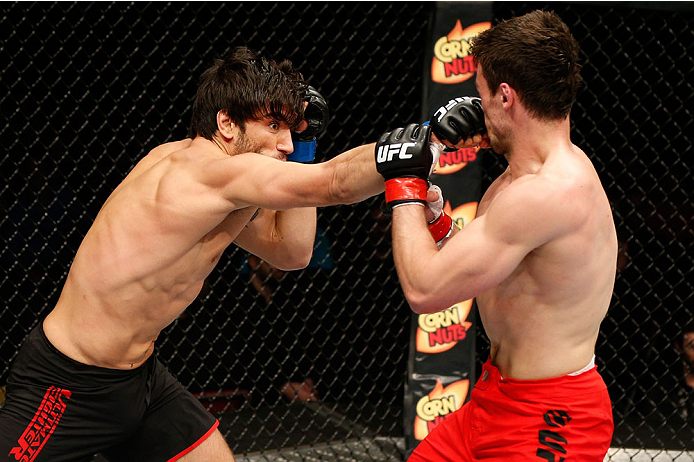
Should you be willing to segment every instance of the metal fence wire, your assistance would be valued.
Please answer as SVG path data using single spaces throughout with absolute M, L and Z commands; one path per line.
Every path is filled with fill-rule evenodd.
M 417 120 L 421 109 L 422 61 L 432 3 L 254 3 L 21 3 L 1 3 L 0 132 L 4 154 L 0 163 L 1 292 L 4 305 L 0 313 L 0 386 L 23 338 L 54 306 L 74 253 L 104 200 L 137 161 L 156 144 L 186 137 L 197 78 L 213 59 L 232 46 L 244 44 L 271 58 L 292 60 L 311 84 L 325 95 L 332 110 L 328 129 L 319 139 L 319 158 L 326 159 L 361 143 L 373 141 L 385 130 Z M 390 250 L 389 221 L 379 213 L 380 197 L 359 204 L 319 209 L 319 234 L 311 266 L 303 271 L 281 272 L 239 250 L 230 249 L 194 304 L 158 338 L 158 355 L 180 381 L 220 418 L 220 429 L 236 453 L 252 459 L 256 453 L 290 447 L 299 460 L 401 460 L 400 450 L 385 447 L 402 437 L 403 386 L 408 352 L 410 311 L 399 288 Z M 603 324 L 597 347 L 598 362 L 613 400 L 616 427 L 613 447 L 672 450 L 691 455 L 694 450 L 694 392 L 684 384 L 681 357 L 673 344 L 692 318 L 693 183 L 690 157 L 693 139 L 694 13 L 689 5 L 585 3 L 532 4 L 494 3 L 494 22 L 538 8 L 554 9 L 565 20 L 582 47 L 585 83 L 573 112 L 573 140 L 590 155 L 612 202 L 621 246 L 620 263 L 612 306 Z M 284 386 L 293 382 L 313 389 L 314 398 L 306 402 L 294 399 Z M 504 167 L 499 160 L 485 155 L 485 185 Z M 478 333 L 479 364 L 487 355 L 488 341 Z

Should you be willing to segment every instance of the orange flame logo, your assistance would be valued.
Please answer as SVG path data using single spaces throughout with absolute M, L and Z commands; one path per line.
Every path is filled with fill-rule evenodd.
M 451 210 L 450 202 L 446 201 L 443 209 L 445 213 L 449 214 L 460 229 L 462 229 L 474 219 L 476 215 L 478 204 L 478 202 L 471 202 L 460 205 L 453 210 Z
M 454 347 L 458 341 L 464 340 L 467 332 L 473 323 L 465 321 L 468 315 L 472 305 L 472 299 L 458 303 L 449 308 L 439 312 L 419 315 L 418 320 L 419 326 L 416 333 L 416 348 L 418 352 L 433 354 L 444 352 Z
M 453 84 L 462 82 L 471 78 L 476 70 L 472 57 L 469 53 L 470 44 L 470 40 L 481 32 L 491 28 L 491 22 L 483 22 L 475 24 L 463 29 L 460 20 L 457 20 L 456 24 L 449 34 L 438 39 L 434 46 L 434 57 L 432 61 L 431 72 L 431 77 L 433 82 L 445 84 Z
M 463 405 L 469 389 L 469 380 L 465 379 L 453 383 L 444 388 L 441 382 L 437 380 L 436 385 L 430 393 L 419 400 L 416 406 L 416 415 L 414 423 L 414 437 L 418 440 L 422 440 L 440 423 L 451 413 L 459 409 Z

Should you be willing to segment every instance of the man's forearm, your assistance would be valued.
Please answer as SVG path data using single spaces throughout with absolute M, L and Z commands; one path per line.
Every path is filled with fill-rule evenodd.
M 427 270 L 428 262 L 439 252 L 431 236 L 426 223 L 424 208 L 413 204 L 396 207 L 393 211 L 393 256 L 402 289 L 413 311 L 420 313 L 429 308 L 429 300 L 432 295 L 428 289 L 434 285 L 428 282 L 428 278 L 434 279 L 438 277 Z
M 331 195 L 336 198 L 337 203 L 349 204 L 365 200 L 384 191 L 384 184 L 383 177 L 377 172 L 374 153 L 375 143 L 371 143 L 354 148 L 337 156 L 326 163 L 332 167 L 333 177 L 331 184 Z
M 236 243 L 246 250 L 261 258 L 274 267 L 284 270 L 294 270 L 304 268 L 309 262 L 312 254 L 316 229 L 316 209 L 312 207 L 290 209 L 279 211 L 261 209 L 259 214 L 237 238 Z
M 289 264 L 282 269 L 293 269 L 302 268 L 307 265 L 312 255 L 316 232 L 316 208 L 312 207 L 296 208 L 276 212 L 275 219 L 275 229 L 278 241 L 282 248 L 282 253 L 285 254 L 285 258 Z M 287 266 L 291 266 L 296 268 L 287 268 Z

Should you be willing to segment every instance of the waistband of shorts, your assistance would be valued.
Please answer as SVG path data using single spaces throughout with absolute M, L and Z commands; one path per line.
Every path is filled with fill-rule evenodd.
M 525 397 L 529 394 L 539 394 L 549 397 L 574 396 L 589 393 L 594 393 L 607 388 L 602 377 L 598 372 L 597 365 L 578 375 L 565 375 L 551 378 L 531 380 L 522 380 L 507 378 L 502 378 L 500 372 L 497 367 L 491 364 L 491 360 L 489 357 L 484 364 L 480 378 L 475 386 L 484 390 L 495 383 L 506 395 L 516 398 Z
M 59 361 L 62 366 L 70 371 L 91 376 L 95 378 L 125 378 L 139 374 L 150 362 L 154 360 L 155 355 L 153 354 L 141 365 L 135 368 L 127 370 L 123 369 L 115 369 L 85 364 L 71 358 L 60 351 L 49 341 L 45 334 L 43 327 L 43 321 L 30 333 L 29 339 L 35 348 L 39 348 L 40 352 L 47 352 L 51 355 L 50 360 L 52 362 Z

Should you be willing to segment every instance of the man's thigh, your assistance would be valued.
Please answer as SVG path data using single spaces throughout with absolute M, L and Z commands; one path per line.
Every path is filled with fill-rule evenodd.
M 178 462 L 206 462 L 210 461 L 229 462 L 234 462 L 235 460 L 231 450 L 219 430 L 215 429 L 211 435 L 197 447 L 190 452 L 179 459 Z
M 173 377 L 159 361 L 155 361 L 154 368 L 148 384 L 149 396 L 146 411 L 138 427 L 131 437 L 104 451 L 103 454 L 112 462 L 163 462 L 179 460 L 184 456 L 192 453 L 201 447 L 206 448 L 217 440 L 208 441 L 217 430 L 218 421 L 204 406 Z

